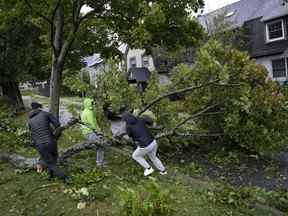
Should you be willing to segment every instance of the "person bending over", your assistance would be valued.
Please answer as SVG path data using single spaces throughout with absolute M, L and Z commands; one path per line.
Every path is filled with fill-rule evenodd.
M 31 105 L 32 110 L 29 114 L 29 120 L 28 124 L 32 134 L 32 141 L 40 155 L 42 161 L 47 168 L 49 172 L 49 178 L 51 179 L 55 176 L 61 179 L 66 183 L 67 179 L 66 175 L 58 168 L 57 163 L 58 157 L 57 140 L 55 136 L 53 135 L 51 126 L 57 129 L 60 125 L 59 121 L 50 113 L 41 110 L 42 105 L 34 101 Z
M 147 176 L 154 172 L 154 170 L 150 165 L 145 159 L 144 156 L 148 155 L 149 158 L 155 167 L 159 170 L 161 175 L 166 175 L 167 173 L 165 168 L 161 161 L 157 156 L 157 152 L 158 146 L 157 142 L 154 137 L 146 126 L 144 120 L 135 116 L 130 113 L 126 111 L 122 115 L 122 119 L 126 124 L 126 132 L 129 137 L 134 141 L 137 146 L 136 150 L 134 151 L 132 155 L 133 159 L 137 162 L 145 169 L 144 172 L 144 176 Z

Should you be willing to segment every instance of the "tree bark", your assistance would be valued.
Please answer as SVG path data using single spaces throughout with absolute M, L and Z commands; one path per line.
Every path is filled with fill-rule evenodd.
M 50 83 L 50 112 L 54 114 L 58 119 L 59 117 L 59 113 L 60 95 L 61 86 L 62 76 L 63 64 L 61 61 L 60 64 L 54 56 L 53 58 L 53 62 L 51 74 Z
M 57 6 L 55 13 L 55 31 L 51 39 L 53 42 L 53 47 L 52 66 L 51 70 L 50 87 L 50 101 L 51 99 L 50 108 L 50 112 L 54 114 L 58 119 L 59 117 L 59 110 L 60 96 L 62 72 L 63 71 L 64 61 L 63 57 L 60 54 L 62 49 L 63 43 L 63 39 L 64 17 L 64 9 L 62 4 L 61 4 Z M 51 24 L 54 25 L 54 23 Z M 54 28 L 54 26 L 51 27 Z
M 125 49 L 124 56 L 124 66 L 123 64 L 125 72 L 126 73 L 128 73 L 128 59 L 127 59 L 129 51 L 129 45 L 127 44 Z
M 14 81 L 8 81 L 6 82 L 1 82 L 0 85 L 2 86 L 2 90 L 3 96 L 7 98 L 14 106 L 15 104 L 16 109 L 19 110 L 24 110 L 24 106 L 21 94 L 19 88 L 19 83 Z
M 104 137 L 99 136 L 97 141 L 96 142 L 77 144 L 70 147 L 62 151 L 59 155 L 58 162 L 61 163 L 72 156 L 85 150 L 95 150 L 98 146 L 103 146 L 110 149 L 115 152 L 122 154 L 126 156 L 130 155 L 132 153 L 128 150 L 126 150 L 123 148 L 121 149 L 118 142 L 115 142 Z M 17 154 L 11 153 L 0 152 L 0 161 L 6 161 L 15 167 L 21 169 L 35 169 L 39 158 L 28 158 Z

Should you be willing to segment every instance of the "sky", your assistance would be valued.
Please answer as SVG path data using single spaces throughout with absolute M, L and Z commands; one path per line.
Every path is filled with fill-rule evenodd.
M 207 13 L 222 7 L 228 4 L 234 3 L 235 2 L 240 0 L 204 0 L 205 4 L 204 11 L 204 13 Z M 81 10 L 81 12 L 86 13 L 91 9 L 91 8 L 84 6 Z
M 234 3 L 235 2 L 240 0 L 204 0 L 205 4 L 204 13 L 210 12 L 217 9 L 222 7 L 228 4 Z

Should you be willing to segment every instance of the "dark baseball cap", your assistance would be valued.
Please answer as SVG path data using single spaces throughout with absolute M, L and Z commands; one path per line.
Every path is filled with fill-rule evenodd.
M 41 104 L 37 102 L 32 102 L 31 104 L 31 108 L 34 109 L 42 108 L 42 104 Z

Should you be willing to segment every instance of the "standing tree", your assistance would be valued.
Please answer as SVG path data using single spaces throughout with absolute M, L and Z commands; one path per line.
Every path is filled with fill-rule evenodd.
M 78 34 L 81 22 L 86 24 L 81 26 L 85 30 L 89 30 L 95 28 L 97 34 L 97 23 L 104 23 L 107 30 L 100 33 L 97 42 L 102 41 L 109 42 L 106 46 L 118 47 L 120 41 L 135 47 L 141 48 L 158 44 L 178 46 L 182 40 L 176 39 L 183 34 L 195 42 L 199 35 L 199 27 L 195 21 L 190 21 L 191 11 L 196 11 L 203 6 L 203 0 L 177 0 L 173 1 L 169 0 L 150 1 L 144 0 L 101 0 L 97 1 L 89 0 L 51 0 L 47 1 L 25 0 L 26 4 L 36 16 L 41 18 L 47 24 L 42 26 L 50 29 L 50 44 L 52 48 L 52 60 L 50 84 L 51 111 L 58 116 L 62 72 L 65 64 L 65 60 Z M 80 13 L 84 6 L 89 6 L 90 10 L 85 13 Z M 168 38 L 163 31 L 172 33 Z M 101 53 L 108 50 L 106 49 L 96 50 Z M 188 31 L 182 32 L 183 29 Z M 196 37 L 193 36 L 196 32 Z M 85 41 L 80 42 L 85 43 Z
M 11 0 L 2 0 L 0 4 L 1 11 L 0 16 L 0 76 L 1 78 L 0 83 L 4 96 L 8 98 L 10 102 L 14 104 L 17 109 L 23 109 L 23 104 L 18 85 L 19 82 L 29 80 L 35 78 L 41 79 L 45 78 L 45 67 L 41 67 L 43 64 L 43 46 L 39 38 L 40 34 L 40 29 L 32 22 L 31 17 L 25 9 L 22 4 L 17 1 Z

